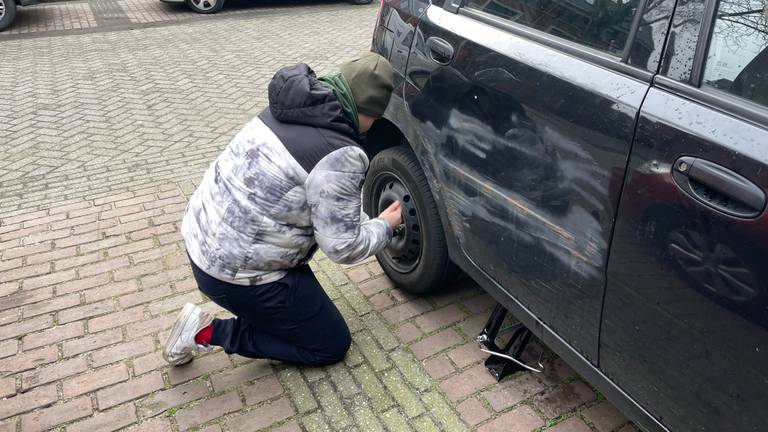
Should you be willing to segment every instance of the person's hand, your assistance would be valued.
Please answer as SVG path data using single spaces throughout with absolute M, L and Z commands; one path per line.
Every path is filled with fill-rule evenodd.
M 386 221 L 393 231 L 397 229 L 402 223 L 402 213 L 401 204 L 399 201 L 395 201 L 380 214 L 378 217 Z

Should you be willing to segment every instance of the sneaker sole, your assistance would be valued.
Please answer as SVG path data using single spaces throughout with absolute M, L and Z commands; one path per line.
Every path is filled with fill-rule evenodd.
M 163 352 L 163 358 L 169 363 L 176 366 L 185 364 L 192 360 L 192 354 L 179 360 L 174 361 L 169 359 L 170 355 L 170 349 L 176 345 L 183 329 L 187 323 L 193 316 L 193 312 L 196 306 L 192 304 L 185 304 L 185 305 L 179 314 L 172 330 L 167 339 Z

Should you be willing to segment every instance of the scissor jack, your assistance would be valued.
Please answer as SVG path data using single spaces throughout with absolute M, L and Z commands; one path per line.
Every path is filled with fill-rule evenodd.
M 512 336 L 508 343 L 501 349 L 495 342 L 507 314 L 507 309 L 499 303 L 495 307 L 483 329 L 476 339 L 480 346 L 480 350 L 487 353 L 491 356 L 485 361 L 485 365 L 489 372 L 499 381 L 505 377 L 518 371 L 527 370 L 539 373 L 543 372 L 544 368 L 539 357 L 538 368 L 530 366 L 519 359 L 532 337 L 532 332 L 521 323 L 515 324 L 504 330 L 511 332 Z

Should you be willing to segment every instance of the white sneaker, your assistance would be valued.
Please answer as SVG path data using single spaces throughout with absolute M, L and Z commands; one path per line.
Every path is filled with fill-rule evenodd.
M 210 315 L 197 306 L 191 303 L 187 303 L 180 312 L 166 342 L 163 352 L 164 359 L 169 363 L 175 366 L 183 365 L 191 361 L 194 356 L 194 352 L 208 352 L 212 350 L 212 347 L 208 345 L 200 345 L 195 343 L 195 336 L 199 331 L 212 323 L 212 319 Z

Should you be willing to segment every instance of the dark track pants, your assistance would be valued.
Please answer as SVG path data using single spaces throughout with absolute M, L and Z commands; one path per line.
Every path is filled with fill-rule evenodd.
M 218 280 L 191 263 L 194 275 L 200 290 L 213 301 L 234 314 L 236 318 L 226 319 L 214 319 L 211 343 L 224 348 L 225 352 L 253 358 L 264 358 L 309 365 L 323 365 L 335 363 L 343 359 L 351 343 L 350 332 L 341 314 L 327 295 L 308 266 L 303 266 L 293 269 L 283 278 L 275 282 L 250 287 L 231 284 Z

